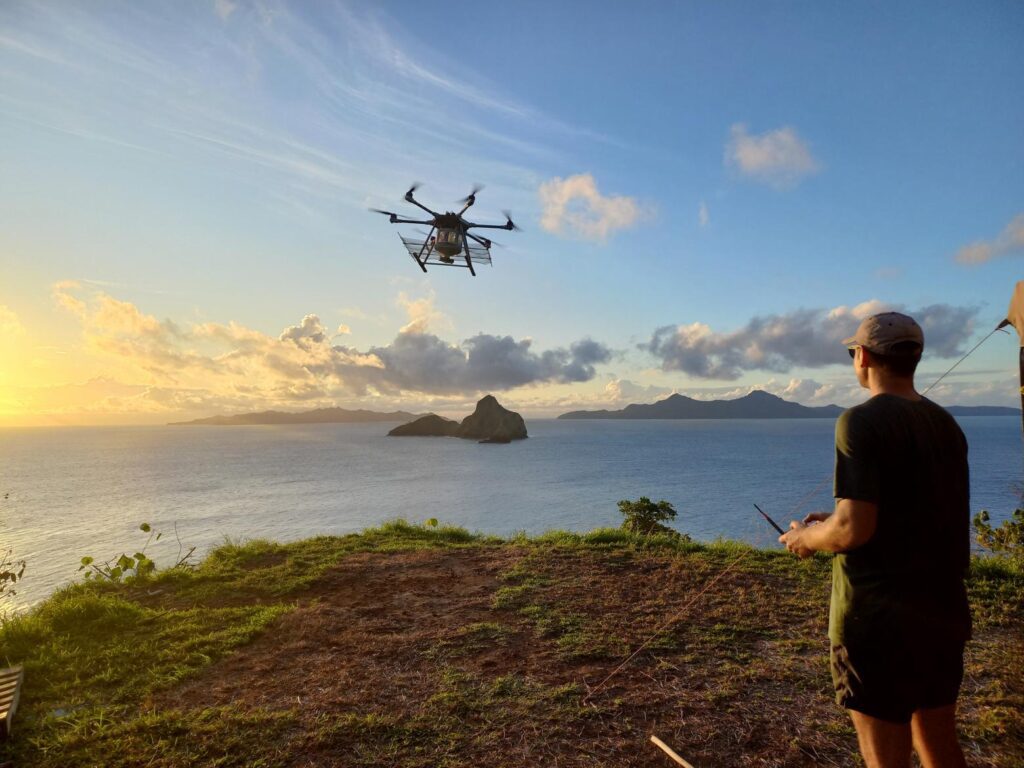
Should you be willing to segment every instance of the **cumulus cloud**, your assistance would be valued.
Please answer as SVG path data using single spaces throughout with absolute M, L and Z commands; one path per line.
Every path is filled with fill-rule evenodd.
M 616 404 L 629 403 L 643 403 L 661 399 L 676 392 L 674 388 L 656 385 L 648 385 L 638 384 L 628 379 L 612 378 L 606 385 L 603 391 L 603 396 L 608 402 Z
M 397 304 L 403 308 L 408 317 L 408 323 L 399 330 L 401 334 L 411 333 L 412 334 L 425 333 L 430 330 L 437 330 L 441 328 L 451 329 L 450 319 L 435 307 L 435 297 L 433 293 L 416 299 L 412 299 L 404 291 L 398 295 Z
M 611 359 L 611 350 L 595 340 L 583 339 L 564 347 L 536 351 L 531 340 L 482 333 L 455 344 L 425 330 L 430 319 L 439 316 L 431 301 L 402 297 L 411 319 L 389 344 L 364 350 L 333 343 L 328 328 L 316 314 L 307 314 L 299 323 L 286 327 L 277 337 L 234 323 L 207 323 L 183 325 L 149 316 L 134 305 L 98 292 L 86 293 L 76 284 L 64 283 L 53 288 L 57 303 L 80 320 L 86 348 L 109 362 L 109 368 L 130 388 L 131 399 L 119 392 L 122 407 L 140 411 L 221 408 L 231 410 L 323 404 L 355 398 L 473 397 L 481 393 L 534 385 L 588 381 L 596 375 L 596 366 Z
M 899 305 L 886 305 L 876 299 L 851 307 L 842 306 L 831 309 L 802 309 L 779 315 L 769 315 L 752 318 L 744 327 L 732 332 L 717 332 L 704 323 L 661 327 L 656 330 L 649 341 L 638 346 L 659 358 L 663 371 L 679 371 L 707 379 L 736 380 L 746 371 L 761 370 L 785 373 L 795 367 L 819 367 L 846 362 L 841 340 L 852 335 L 863 317 L 885 310 L 906 311 Z M 972 333 L 977 309 L 936 304 L 909 311 L 924 329 L 927 354 L 940 357 L 951 357 L 962 353 L 962 347 Z
M 328 339 L 326 329 L 317 315 L 307 314 L 298 326 L 290 326 L 283 331 L 279 337 L 281 341 L 291 341 L 302 347 L 310 345 L 321 344 Z
M 730 140 L 726 147 L 725 158 L 727 164 L 738 169 L 742 174 L 750 178 L 779 187 L 791 186 L 807 176 L 819 172 L 820 165 L 806 144 L 791 127 L 784 127 L 761 134 L 749 134 L 745 125 L 736 123 L 731 129 Z
M 977 241 L 963 247 L 956 253 L 955 258 L 957 262 L 967 265 L 975 265 L 987 262 L 998 257 L 1024 253 L 1024 212 L 1015 216 L 995 239 L 988 241 Z
M 538 192 L 542 208 L 541 227 L 547 231 L 559 235 L 569 234 L 585 240 L 604 241 L 616 231 L 633 227 L 647 215 L 635 199 L 627 196 L 604 196 L 599 191 L 594 177 L 590 174 L 577 174 L 564 179 L 557 177 L 541 184 Z
M 476 335 L 458 345 L 449 343 L 432 334 L 403 332 L 388 347 L 375 347 L 371 351 L 383 361 L 385 370 L 382 385 L 404 390 L 449 394 L 509 389 L 530 384 L 583 382 L 594 378 L 596 365 L 611 360 L 611 351 L 602 344 L 586 338 L 569 346 L 535 353 L 530 339 L 516 340 L 510 336 Z

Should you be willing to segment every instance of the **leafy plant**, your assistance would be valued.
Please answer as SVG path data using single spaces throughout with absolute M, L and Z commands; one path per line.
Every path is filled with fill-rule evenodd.
M 637 501 L 620 500 L 617 505 L 623 517 L 622 529 L 642 535 L 660 534 L 680 535 L 677 531 L 663 524 L 664 521 L 673 520 L 677 517 L 677 512 L 667 500 L 661 500 L 656 503 L 646 496 L 642 496 Z
M 9 549 L 0 553 L 0 600 L 16 594 L 16 592 L 13 588 L 16 583 L 21 580 L 25 570 L 26 564 L 26 560 L 13 560 L 13 550 Z
M 163 532 L 154 532 L 149 523 L 142 523 L 138 529 L 149 535 L 142 549 L 131 555 L 124 553 L 99 565 L 92 556 L 86 556 L 81 559 L 78 571 L 85 571 L 84 578 L 119 582 L 128 577 L 146 578 L 156 571 L 156 563 L 146 555 L 146 551 L 151 542 L 160 540 Z M 194 565 L 191 559 L 196 547 L 191 548 L 182 556 L 182 547 L 179 538 L 179 554 L 176 562 L 171 568 L 190 568 Z
M 973 523 L 978 544 L 998 556 L 1004 557 L 1017 563 L 1024 563 L 1024 508 L 1017 508 L 1012 516 L 997 527 L 991 526 L 989 513 L 985 510 L 980 511 L 974 518 Z
M 14 560 L 13 549 L 0 550 L 0 602 L 17 594 L 13 586 L 22 579 L 26 565 L 26 560 Z M 5 501 L 9 499 L 9 492 L 2 495 Z

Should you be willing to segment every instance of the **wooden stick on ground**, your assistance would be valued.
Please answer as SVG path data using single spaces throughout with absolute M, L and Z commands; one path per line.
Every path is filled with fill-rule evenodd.
M 653 743 L 668 755 L 671 759 L 684 768 L 694 768 L 694 766 L 685 760 L 676 753 L 666 744 L 655 735 L 651 735 L 650 740 Z

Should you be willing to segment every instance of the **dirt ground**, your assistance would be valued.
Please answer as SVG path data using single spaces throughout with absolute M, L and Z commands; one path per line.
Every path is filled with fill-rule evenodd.
M 252 710 L 286 710 L 299 713 L 288 753 L 293 766 L 667 766 L 673 763 L 647 739 L 655 733 L 695 766 L 842 766 L 859 764 L 854 733 L 832 700 L 825 639 L 828 585 L 820 569 L 799 575 L 748 570 L 739 562 L 646 650 L 599 690 L 597 686 L 625 657 L 712 580 L 731 561 L 704 556 L 500 547 L 352 554 L 315 584 L 274 630 L 150 704 L 200 709 L 229 704 Z M 973 750 L 971 766 L 1012 765 Z

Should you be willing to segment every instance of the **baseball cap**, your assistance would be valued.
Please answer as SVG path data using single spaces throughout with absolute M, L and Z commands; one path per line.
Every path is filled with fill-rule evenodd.
M 912 317 L 896 312 L 887 312 L 873 315 L 864 319 L 859 326 L 855 335 L 842 341 L 845 346 L 859 345 L 879 354 L 919 354 L 924 348 L 924 338 L 922 329 Z M 895 345 L 914 341 L 920 349 L 902 350 L 894 350 Z

